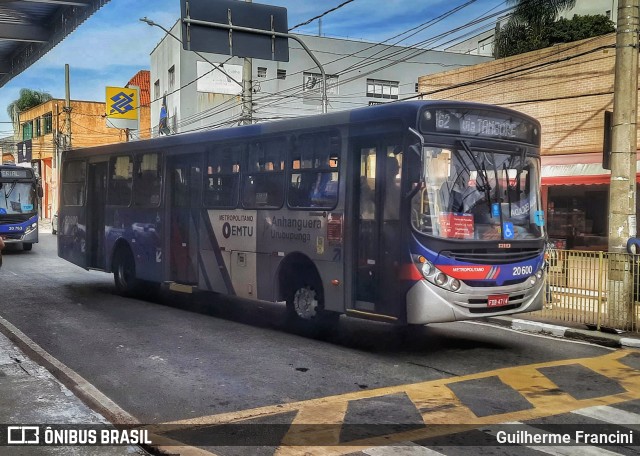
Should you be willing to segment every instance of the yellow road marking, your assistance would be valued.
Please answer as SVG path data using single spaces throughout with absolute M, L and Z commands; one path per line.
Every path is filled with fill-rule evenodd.
M 561 360 L 522 366 L 510 367 L 463 376 L 355 392 L 309 400 L 176 421 L 160 425 L 165 432 L 173 426 L 178 427 L 242 422 L 254 418 L 271 416 L 293 411 L 297 411 L 292 427 L 283 440 L 276 454 L 280 456 L 299 454 L 309 455 L 339 455 L 397 442 L 417 440 L 454 433 L 487 425 L 529 420 L 599 405 L 610 405 L 625 401 L 640 399 L 640 372 L 621 363 L 619 359 L 638 350 L 619 350 L 599 357 Z M 367 438 L 338 446 L 340 435 L 340 426 L 346 414 L 349 402 L 396 394 L 405 393 L 420 412 L 425 423 L 429 425 L 444 424 L 449 426 L 432 426 L 385 436 Z M 517 391 L 533 405 L 532 409 L 478 417 L 455 396 L 447 386 L 459 382 L 493 377 L 498 376 L 502 382 Z M 558 391 L 558 387 L 537 369 L 541 368 L 572 365 L 581 365 L 618 382 L 626 391 L 618 394 L 588 399 L 575 399 L 571 395 Z

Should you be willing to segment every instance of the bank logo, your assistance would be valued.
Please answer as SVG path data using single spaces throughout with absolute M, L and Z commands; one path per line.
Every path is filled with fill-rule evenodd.
M 133 110 L 134 93 L 128 95 L 123 92 L 121 92 L 110 98 L 114 102 L 110 106 L 111 108 L 110 115 L 117 113 L 121 114 L 125 114 L 129 111 Z
M 32 444 L 37 445 L 40 441 L 39 432 L 40 430 L 38 426 L 7 426 L 7 444 Z
M 139 97 L 138 92 L 135 88 L 117 87 L 106 87 L 106 112 L 107 118 L 114 119 L 121 119 L 136 120 L 138 117 Z

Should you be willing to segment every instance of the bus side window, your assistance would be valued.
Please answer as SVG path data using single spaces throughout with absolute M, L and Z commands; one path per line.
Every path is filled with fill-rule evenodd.
M 135 170 L 136 168 L 134 187 L 135 187 L 134 198 L 134 204 L 138 206 L 158 206 L 160 202 L 160 191 L 162 183 L 162 175 L 159 154 L 155 153 L 136 155 Z
M 111 157 L 110 164 L 109 185 L 107 199 L 107 204 L 111 205 L 128 206 L 131 202 L 132 197 L 133 163 L 130 156 L 126 155 L 125 156 Z
M 69 206 L 83 206 L 85 202 L 84 196 L 85 194 L 86 168 L 86 163 L 83 161 L 70 161 L 65 164 L 63 176 L 62 193 L 63 204 Z
M 205 178 L 204 204 L 208 207 L 233 208 L 237 207 L 237 199 L 239 182 L 240 164 L 243 148 L 241 145 L 233 145 L 217 148 L 209 152 L 208 154 Z
M 243 175 L 242 195 L 243 207 L 248 208 L 280 208 L 284 201 L 284 159 L 287 143 L 284 138 L 277 138 L 254 143 L 249 146 L 247 174 Z
M 299 136 L 290 159 L 291 177 L 288 189 L 288 205 L 293 208 L 318 208 L 331 209 L 336 206 L 338 198 L 338 167 L 341 148 L 341 138 L 335 131 L 316 134 L 304 134 Z

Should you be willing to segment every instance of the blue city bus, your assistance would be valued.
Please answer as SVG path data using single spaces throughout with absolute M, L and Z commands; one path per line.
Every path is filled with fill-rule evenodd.
M 205 290 L 256 300 L 284 303 L 294 318 L 308 319 L 350 316 L 404 324 L 447 322 L 538 310 L 543 304 L 545 231 L 540 192 L 540 124 L 531 117 L 501 107 L 453 101 L 414 101 L 388 104 L 328 114 L 67 151 L 63 153 L 58 246 L 59 256 L 84 268 L 113 272 L 117 291 L 128 296 L 161 284 L 175 291 Z
M 43 194 L 42 188 L 36 176 L 31 168 L 22 167 L 11 164 L 0 165 L 0 235 L 6 245 L 20 243 L 24 250 L 31 250 L 34 243 L 38 243 L 38 203 Z

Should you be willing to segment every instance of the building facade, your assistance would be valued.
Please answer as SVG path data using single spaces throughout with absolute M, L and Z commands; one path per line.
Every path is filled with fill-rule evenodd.
M 425 75 L 419 79 L 419 86 L 426 99 L 468 100 L 499 105 L 517 110 L 537 118 L 542 123 L 542 190 L 549 236 L 570 248 L 592 250 L 606 250 L 608 241 L 608 211 L 610 171 L 602 167 L 605 111 L 613 110 L 614 67 L 615 63 L 615 33 L 572 43 L 568 43 L 524 54 L 435 75 Z
M 151 53 L 151 115 L 155 135 L 157 135 L 161 112 L 166 113 L 168 132 L 173 133 L 236 125 L 242 120 L 242 73 L 243 59 L 224 55 L 208 54 L 199 55 L 190 51 L 185 51 L 179 41 L 167 34 Z M 316 36 L 300 36 L 324 67 L 327 77 L 328 111 L 335 111 L 387 102 L 415 96 L 417 92 L 417 79 L 421 75 L 439 72 L 445 69 L 489 61 L 487 57 L 455 54 L 444 52 Z M 289 62 L 252 59 L 252 121 L 257 122 L 289 117 L 322 113 L 320 71 L 299 43 L 289 40 Z M 180 37 L 181 29 L 179 21 L 170 32 Z M 226 74 L 214 69 L 211 63 L 222 65 Z

